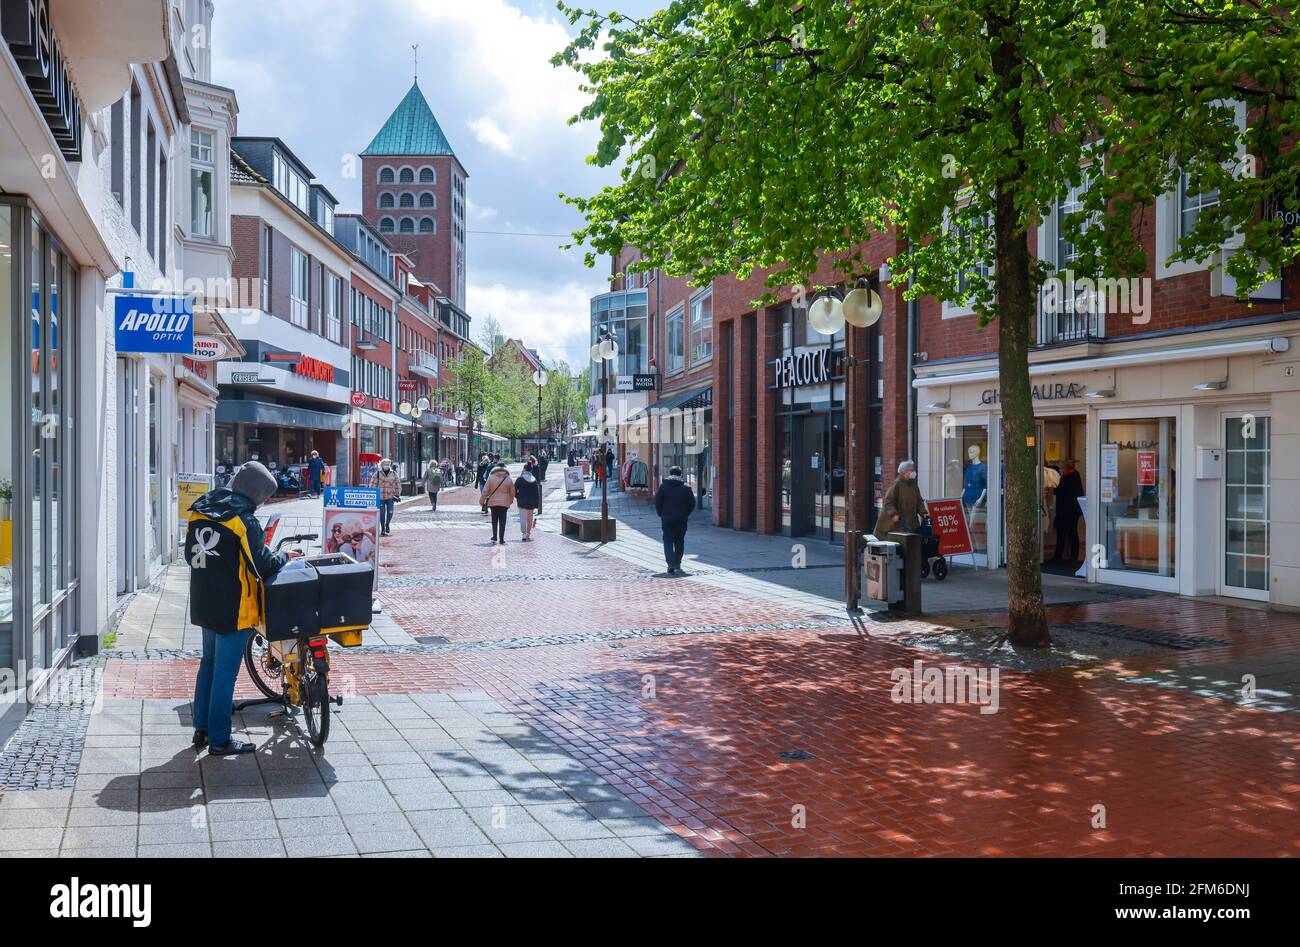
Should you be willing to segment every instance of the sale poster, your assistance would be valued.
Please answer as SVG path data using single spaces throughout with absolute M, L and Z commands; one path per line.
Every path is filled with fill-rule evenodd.
M 1142 486 L 1154 486 L 1156 482 L 1156 469 L 1157 455 L 1155 451 L 1137 451 L 1137 485 Z
M 972 554 L 974 550 L 970 535 L 963 505 L 960 497 L 926 500 L 932 528 L 939 539 L 939 553 L 945 556 Z

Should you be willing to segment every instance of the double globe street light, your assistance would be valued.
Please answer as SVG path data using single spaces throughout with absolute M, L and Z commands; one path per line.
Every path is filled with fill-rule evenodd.
M 606 325 L 602 323 L 596 342 L 591 349 L 591 359 L 601 364 L 601 425 L 603 434 L 608 425 L 608 373 L 609 365 L 619 354 L 619 344 Z M 604 467 L 601 477 L 601 543 L 608 542 L 608 467 L 602 447 L 599 459 Z
M 844 375 L 845 379 L 845 426 L 847 439 L 845 481 L 846 513 L 845 548 L 845 587 L 846 607 L 853 612 L 859 611 L 860 591 L 860 574 L 857 567 L 859 547 L 862 537 L 856 525 L 855 440 L 855 401 L 854 370 L 859 362 L 852 333 L 847 333 L 845 341 Z M 845 293 L 837 289 L 830 290 L 818 297 L 809 308 L 808 316 L 811 327 L 821 335 L 833 337 L 847 325 L 857 328 L 868 328 L 880 320 L 884 307 L 880 296 L 864 277 L 855 288 Z M 832 492 L 834 472 L 828 464 Z
M 410 402 L 403 400 L 398 407 L 398 411 L 402 416 L 411 418 L 412 430 L 412 438 L 415 444 L 415 462 L 412 466 L 412 485 L 416 484 L 418 469 L 422 461 L 422 455 L 419 432 L 419 425 L 423 415 L 431 406 L 430 400 L 426 397 L 420 397 L 414 405 Z

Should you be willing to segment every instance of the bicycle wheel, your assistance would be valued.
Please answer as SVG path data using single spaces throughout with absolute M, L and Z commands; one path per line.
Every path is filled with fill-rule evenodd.
M 271 655 L 268 641 L 259 632 L 253 632 L 247 639 L 244 658 L 248 674 L 260 691 L 268 698 L 279 700 L 283 698 L 283 665 Z
M 326 677 L 321 675 L 313 666 L 302 683 L 303 712 L 306 719 L 309 736 L 313 744 L 320 748 L 328 738 L 330 723 L 330 705 Z

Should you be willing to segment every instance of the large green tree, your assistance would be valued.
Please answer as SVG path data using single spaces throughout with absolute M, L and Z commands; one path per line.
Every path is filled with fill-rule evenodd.
M 701 279 L 768 270 L 768 287 L 803 285 L 828 256 L 845 277 L 860 275 L 860 246 L 874 233 L 895 227 L 908 250 L 890 263 L 894 285 L 910 284 L 909 295 L 970 300 L 985 324 L 996 322 L 1006 466 L 1008 601 L 1011 640 L 1024 644 L 1048 643 L 1036 530 L 1037 485 L 1028 361 L 1040 289 L 1051 268 L 1031 255 L 1031 236 L 1058 201 L 1087 188 L 1061 227 L 1077 254 L 1070 266 L 1081 276 L 1118 277 L 1143 273 L 1148 265 L 1138 228 L 1158 197 L 1182 184 L 1190 194 L 1214 195 L 1179 241 L 1174 260 L 1199 260 L 1222 251 L 1243 295 L 1296 255 L 1282 238 L 1281 222 L 1259 211 L 1275 199 L 1294 211 L 1300 167 L 1288 146 L 1296 130 L 1300 50 L 1292 6 L 1225 0 L 808 0 L 798 3 L 753 3 L 748 0 L 674 0 L 661 11 L 643 18 L 561 6 L 580 30 L 554 61 L 580 70 L 592 99 L 575 119 L 597 121 L 601 134 L 593 163 L 621 167 L 621 180 L 593 195 L 568 198 L 586 217 L 575 238 L 588 246 L 588 264 L 631 243 L 645 253 L 638 266 Z M 1251 120 L 1245 132 L 1234 120 L 1235 101 L 1247 104 Z

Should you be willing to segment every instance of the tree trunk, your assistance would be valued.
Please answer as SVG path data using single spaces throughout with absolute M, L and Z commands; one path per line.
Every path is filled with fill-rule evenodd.
M 998 181 L 994 213 L 995 265 L 998 317 L 1000 394 L 1005 472 L 1004 506 L 1006 523 L 1009 636 L 1014 645 L 1045 646 L 1051 643 L 1044 607 L 1041 568 L 1042 549 L 1038 529 L 1038 490 L 1037 449 L 1028 362 L 1031 328 L 1036 307 L 1030 276 L 1029 234 L 1016 207 L 1015 190 L 1023 177 L 1023 121 L 1017 106 L 1012 105 L 1011 126 L 1017 143 L 1008 174 Z M 1020 85 L 1021 65 L 1016 34 L 1005 21 L 989 18 L 989 37 L 1002 40 L 994 49 L 992 63 L 1001 101 L 1019 101 L 1011 93 Z

